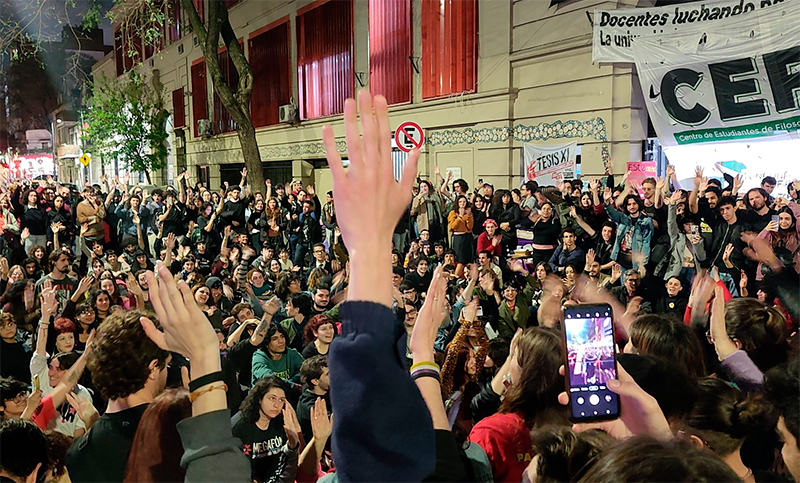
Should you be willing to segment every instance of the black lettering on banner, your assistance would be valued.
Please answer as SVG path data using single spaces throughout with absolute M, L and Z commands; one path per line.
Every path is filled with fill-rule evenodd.
M 685 68 L 679 68 L 669 72 L 662 78 L 661 85 L 661 96 L 665 109 L 673 119 L 683 124 L 694 126 L 701 124 L 707 120 L 710 115 L 710 111 L 698 103 L 690 109 L 684 108 L 680 103 L 677 97 L 677 91 L 680 86 L 687 86 L 696 91 L 703 78 L 702 74 L 693 70 Z
M 552 153 L 544 154 L 536 158 L 537 166 L 537 171 L 541 171 L 564 164 L 568 161 L 569 148 Z
M 782 113 L 800 109 L 800 45 L 785 50 L 764 54 L 763 58 L 770 84 L 777 112 Z
M 757 73 L 757 69 L 753 58 L 744 58 L 718 63 L 708 64 L 721 120 L 728 121 L 768 114 L 769 110 L 765 99 L 755 99 L 747 101 L 739 101 L 739 97 L 758 95 L 760 90 L 757 80 L 751 78 L 747 79 L 736 79 L 745 75 Z

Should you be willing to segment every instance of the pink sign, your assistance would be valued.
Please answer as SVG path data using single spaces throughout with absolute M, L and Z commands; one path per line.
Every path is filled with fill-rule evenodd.
M 645 161 L 641 162 L 627 162 L 628 180 L 634 182 L 639 189 L 639 193 L 641 196 L 641 184 L 644 179 L 649 178 L 655 178 L 657 174 L 656 163 L 655 161 Z

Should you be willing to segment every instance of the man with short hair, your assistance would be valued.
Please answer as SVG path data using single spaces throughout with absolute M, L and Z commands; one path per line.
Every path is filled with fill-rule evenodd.
M 303 391 L 298 400 L 296 413 L 305 440 L 310 442 L 313 435 L 311 424 L 310 411 L 315 404 L 317 399 L 321 398 L 325 400 L 329 416 L 332 411 L 329 393 L 330 387 L 330 382 L 327 355 L 318 355 L 305 360 L 300 367 L 300 378 L 303 385 Z
M 748 225 L 737 215 L 746 213 L 741 210 L 737 210 L 735 197 L 727 196 L 719 200 L 717 207 L 722 222 L 712 233 L 711 249 L 707 251 L 707 256 L 703 267 L 718 267 L 721 272 L 729 273 L 738 280 L 739 271 L 745 267 L 747 262 L 744 252 L 745 246 L 741 239 L 741 234 L 749 229 Z M 728 244 L 733 244 L 733 249 L 729 257 L 729 261 L 736 269 L 730 269 L 726 266 L 724 258 L 725 250 Z
M 329 275 L 333 273 L 332 265 L 328 258 L 324 243 L 319 242 L 313 244 L 312 251 L 312 261 L 306 273 L 305 278 L 306 282 L 312 271 L 317 268 L 323 268 Z
M 297 219 L 292 219 L 290 223 L 290 231 L 292 231 L 296 241 L 292 260 L 295 266 L 301 267 L 305 266 L 305 259 L 307 254 L 313 245 L 322 241 L 322 231 L 315 210 L 314 202 L 309 199 L 303 200 L 302 210 Z
M 312 308 L 313 304 L 312 299 L 307 293 L 300 292 L 291 295 L 286 307 L 286 315 L 289 316 L 280 322 L 281 327 L 285 330 L 287 337 L 286 343 L 290 347 L 295 349 L 300 353 L 303 348 L 303 336 L 306 324 L 312 315 Z
M 48 442 L 43 432 L 33 422 L 16 419 L 3 419 L 0 423 L 0 446 L 2 450 L 0 454 L 0 481 L 10 481 L 16 483 L 31 483 L 44 480 L 44 476 L 47 472 L 50 462 L 48 456 Z
M 761 188 L 765 190 L 769 194 L 770 198 L 777 183 L 775 178 L 771 176 L 767 176 L 763 178 L 761 184 Z
M 532 212 L 537 211 L 538 204 L 535 195 L 539 188 L 537 181 L 529 180 L 522 184 L 520 188 L 520 194 L 523 202 L 520 205 L 523 217 L 528 218 Z
M 635 269 L 630 269 L 624 272 L 624 280 L 622 285 L 612 289 L 612 293 L 620 302 L 623 306 L 627 306 L 630 301 L 636 297 L 641 297 L 640 289 L 641 281 L 641 275 L 639 271 Z M 643 299 L 640 303 L 640 312 L 650 312 L 651 304 Z
M 572 228 L 567 228 L 562 231 L 562 244 L 557 247 L 550 258 L 549 263 L 554 273 L 563 278 L 566 268 L 569 264 L 575 267 L 580 267 L 585 265 L 585 252 L 575 244 L 577 239 L 575 232 Z
M 424 258 L 420 258 L 412 269 L 415 270 L 405 276 L 404 280 L 413 286 L 417 293 L 420 294 L 427 292 L 429 286 L 433 275 L 428 270 L 429 265 L 428 260 Z
M 219 219 L 226 225 L 231 225 L 236 233 L 244 233 L 247 228 L 245 216 L 245 211 L 251 200 L 250 196 L 241 197 L 242 189 L 239 185 L 235 185 L 229 188 L 228 197 L 225 201 Z
M 91 372 L 94 385 L 109 402 L 106 411 L 87 433 L 75 440 L 67 453 L 66 462 L 72 481 L 91 482 L 123 481 L 128 457 L 140 419 L 148 406 L 165 388 L 167 376 L 167 367 L 170 357 L 168 352 L 160 348 L 146 335 L 140 319 L 145 317 L 157 324 L 157 320 L 154 314 L 138 310 L 117 312 L 107 317 L 98 329 L 92 348 L 88 356 L 88 367 Z

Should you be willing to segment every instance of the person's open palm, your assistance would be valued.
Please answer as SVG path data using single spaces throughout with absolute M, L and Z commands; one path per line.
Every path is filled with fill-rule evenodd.
M 358 93 L 358 101 L 363 137 L 359 134 L 356 102 L 352 99 L 346 99 L 344 114 L 348 157 L 350 162 L 348 170 L 344 169 L 332 128 L 328 126 L 323 127 L 323 138 L 333 180 L 333 192 L 337 213 L 337 221 L 348 249 L 355 251 L 371 248 L 389 251 L 391 247 L 375 246 L 376 242 L 389 243 L 390 239 L 382 240 L 384 235 L 392 231 L 411 200 L 411 191 L 417 172 L 418 150 L 411 151 L 405 164 L 402 178 L 399 184 L 394 178 L 391 154 L 391 133 L 386 99 L 380 95 L 373 97 L 367 89 Z
M 333 415 L 328 415 L 325 399 L 318 397 L 314 406 L 310 408 L 310 414 L 312 433 L 316 441 L 322 442 L 326 442 L 332 433 L 333 421 Z
M 446 294 L 447 288 L 447 281 L 442 275 L 442 267 L 437 267 L 434 273 L 428 289 L 428 296 L 418 314 L 416 322 L 413 328 L 409 344 L 409 348 L 412 354 L 424 354 L 432 360 L 434 344 L 437 332 L 443 320 L 447 310 Z

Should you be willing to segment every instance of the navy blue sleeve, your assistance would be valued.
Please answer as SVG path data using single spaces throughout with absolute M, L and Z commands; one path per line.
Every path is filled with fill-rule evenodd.
M 337 474 L 340 481 L 371 481 L 394 482 L 420 481 L 434 470 L 436 459 L 435 436 L 429 411 L 418 389 L 405 368 L 405 331 L 388 307 L 370 302 L 348 302 L 341 306 L 342 334 L 333 341 L 329 351 L 332 405 L 335 409 L 332 443 L 337 466 Z

